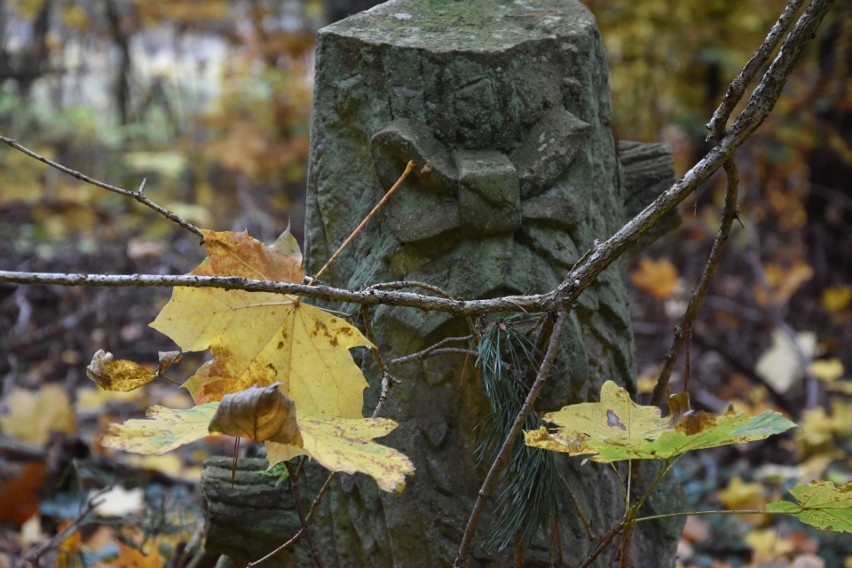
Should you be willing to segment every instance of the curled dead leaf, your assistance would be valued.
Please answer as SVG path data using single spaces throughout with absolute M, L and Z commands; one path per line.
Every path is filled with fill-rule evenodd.
M 209 432 L 248 438 L 258 441 L 270 441 L 302 447 L 302 440 L 298 427 L 294 403 L 280 388 L 280 383 L 276 382 L 265 387 L 254 387 L 224 396 L 209 425 Z
M 105 390 L 127 392 L 141 387 L 155 379 L 157 375 L 139 364 L 129 360 L 116 360 L 112 353 L 100 349 L 95 353 L 86 371 L 88 377 Z
M 160 375 L 173 365 L 181 361 L 183 357 L 182 353 L 179 351 L 160 351 L 158 354 L 158 367 L 157 371 Z

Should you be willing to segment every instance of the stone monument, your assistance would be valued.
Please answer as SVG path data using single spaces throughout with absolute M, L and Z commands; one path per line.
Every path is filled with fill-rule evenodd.
M 626 209 L 637 210 L 673 181 L 671 158 L 661 145 L 623 144 L 626 159 L 622 170 L 612 130 L 606 59 L 593 15 L 576 0 L 394 0 L 320 30 L 318 37 L 307 202 L 307 273 L 314 273 L 375 205 L 412 159 L 417 165 L 412 175 L 323 277 L 323 283 L 354 289 L 389 281 L 421 281 L 464 299 L 545 292 L 555 288 L 583 252 L 626 222 Z M 483 433 L 476 431 L 490 410 L 472 360 L 445 354 L 392 368 L 400 383 L 393 387 L 382 415 L 397 421 L 400 428 L 380 441 L 406 453 L 418 469 L 401 494 L 384 494 L 366 476 L 340 476 L 326 498 L 315 534 L 325 567 L 395 566 L 432 568 L 451 565 L 488 464 L 478 464 L 474 451 Z M 610 267 L 581 295 L 562 340 L 562 349 L 536 410 L 549 411 L 570 403 L 595 400 L 604 381 L 610 378 L 632 389 L 636 374 L 625 284 L 620 267 Z M 385 360 L 417 351 L 445 337 L 469 334 L 466 320 L 397 306 L 371 309 L 373 327 Z M 565 459 L 565 476 L 593 532 L 601 536 L 623 514 L 623 496 L 617 479 L 607 467 Z M 580 564 L 595 543 L 564 494 L 558 531 L 532 543 L 524 553 L 525 566 L 549 566 L 556 541 L 567 566 Z M 633 565 L 672 566 L 680 525 L 676 522 L 639 524 L 633 538 Z M 475 547 L 470 566 L 512 566 L 514 552 Z M 494 515 L 487 512 L 475 539 L 480 545 L 493 525 Z M 367 379 L 378 383 L 378 373 L 369 355 L 362 361 Z M 364 401 L 369 415 L 379 391 L 374 383 Z M 651 500 L 650 510 L 661 511 L 659 501 Z M 609 552 L 596 565 L 609 565 Z

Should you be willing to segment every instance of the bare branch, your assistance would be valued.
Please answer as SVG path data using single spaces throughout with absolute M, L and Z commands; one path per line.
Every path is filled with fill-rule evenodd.
M 475 315 L 494 312 L 543 311 L 543 295 L 511 296 L 493 299 L 464 301 L 398 291 L 388 291 L 372 288 L 359 291 L 354 291 L 321 285 L 310 285 L 226 276 L 166 275 L 141 274 L 125 275 L 110 275 L 0 271 L 0 282 L 27 284 L 41 284 L 71 286 L 121 287 L 183 287 L 216 288 L 294 295 L 325 300 L 363 305 L 387 305 L 402 306 L 461 315 Z
M 729 131 L 714 148 L 669 189 L 604 242 L 594 247 L 585 253 L 556 290 L 546 295 L 542 303 L 548 310 L 570 305 L 595 278 L 618 258 L 671 210 L 711 176 L 759 127 L 771 111 L 777 101 L 786 82 L 807 43 L 815 34 L 818 26 L 829 10 L 834 0 L 813 0 L 805 9 L 791 33 L 786 37 L 778 54 L 752 94 L 747 105 L 737 118 Z
M 557 289 L 544 295 L 512 296 L 483 300 L 454 300 L 397 291 L 388 291 L 372 288 L 362 291 L 352 291 L 328 287 L 224 277 L 133 275 L 127 276 L 0 272 L 0 282 L 81 286 L 167 286 L 212 287 L 291 294 L 333 301 L 348 302 L 363 305 L 396 305 L 468 316 L 499 312 L 543 312 L 570 306 L 601 272 L 609 266 L 643 234 L 714 173 L 748 138 L 759 127 L 776 103 L 782 88 L 806 44 L 832 4 L 832 0 L 814 0 L 804 11 L 793 30 L 784 41 L 780 52 L 752 94 L 749 102 L 730 130 L 713 149 L 668 190 L 604 242 L 595 246 L 584 254 Z M 110 186 L 111 190 L 123 191 L 138 200 L 143 196 Z M 1 138 L 5 142 L 19 146 L 8 138 Z
M 737 218 L 738 180 L 735 161 L 731 159 L 726 162 L 724 166 L 727 177 L 727 187 L 721 225 L 715 238 L 703 273 L 696 288 L 691 297 L 682 319 L 682 323 L 676 327 L 672 346 L 665 357 L 663 366 L 652 396 L 651 405 L 663 406 L 669 381 L 674 365 L 678 358 L 680 351 L 688 337 L 694 321 L 706 295 L 726 246 L 734 220 Z
M 132 191 L 102 182 L 51 160 L 21 145 L 11 138 L 0 135 L 0 142 L 3 142 L 26 155 L 50 166 L 88 184 L 131 198 L 152 209 L 177 224 L 201 237 L 201 232 L 198 227 L 147 198 L 143 193 L 145 184 L 144 179 L 137 191 Z
M 721 103 L 715 112 L 711 120 L 706 126 L 708 130 L 707 141 L 720 140 L 724 134 L 725 126 L 734 108 L 743 96 L 746 88 L 756 75 L 759 70 L 769 59 L 781 39 L 787 32 L 793 20 L 793 16 L 798 12 L 805 0 L 790 0 L 762 44 L 755 52 L 736 78 L 730 84 Z

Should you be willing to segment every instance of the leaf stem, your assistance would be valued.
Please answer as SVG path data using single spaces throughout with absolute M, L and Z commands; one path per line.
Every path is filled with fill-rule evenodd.
M 404 171 L 400 177 L 385 195 L 340 246 L 337 250 L 314 276 L 314 280 L 318 280 L 325 271 L 335 260 L 374 215 L 386 202 L 402 183 L 414 168 L 415 163 L 409 160 Z
M 671 518 L 694 516 L 723 515 L 763 514 L 773 515 L 788 514 L 795 514 L 802 511 L 801 507 L 799 511 L 783 511 L 761 510 L 727 510 L 695 511 L 671 513 L 641 517 L 634 519 L 634 523 Z

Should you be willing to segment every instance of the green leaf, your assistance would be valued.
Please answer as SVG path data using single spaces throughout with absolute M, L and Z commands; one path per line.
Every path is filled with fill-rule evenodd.
M 627 391 L 608 380 L 602 387 L 600 402 L 571 405 L 544 416 L 545 421 L 555 424 L 557 428 L 552 432 L 543 427 L 538 430 L 525 432 L 525 442 L 530 446 L 577 455 L 587 455 L 592 461 L 609 462 L 632 459 L 669 459 L 689 451 L 763 439 L 791 428 L 796 425 L 774 411 L 766 411 L 756 417 L 735 414 L 732 410 L 720 416 L 699 412 L 662 418 L 659 409 L 653 406 L 641 406 L 631 400 Z
M 132 419 L 120 424 L 113 424 L 102 439 L 102 444 L 108 447 L 135 453 L 151 455 L 162 455 L 180 446 L 203 438 L 209 435 L 208 426 L 219 405 L 218 401 L 185 409 L 171 409 L 159 406 L 153 406 L 146 412 L 148 419 Z
M 832 482 L 826 481 L 815 481 L 808 484 L 800 484 L 793 487 L 790 491 L 799 505 L 786 501 L 780 501 L 767 504 L 766 509 L 770 511 L 790 514 L 798 518 L 803 522 L 821 529 L 842 532 L 852 532 L 852 480 L 839 487 Z

